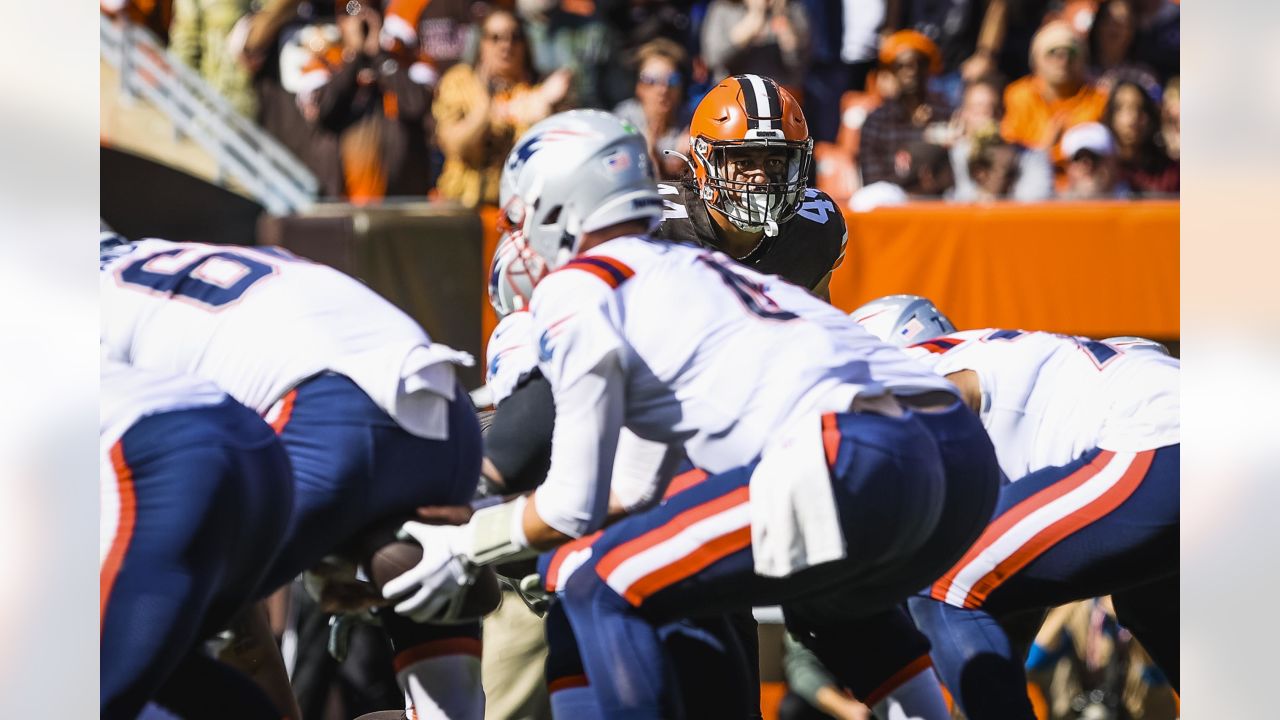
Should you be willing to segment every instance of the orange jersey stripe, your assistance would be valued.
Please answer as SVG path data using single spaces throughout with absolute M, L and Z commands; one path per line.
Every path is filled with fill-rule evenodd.
M 105 562 L 100 571 L 100 634 L 111 593 L 131 541 L 136 521 L 136 499 L 132 472 L 124 457 L 122 441 L 117 441 L 110 451 L 110 458 L 116 475 L 120 504 L 117 530 Z
M 578 674 L 554 679 L 548 683 L 548 691 L 550 695 L 562 690 L 580 687 L 585 687 L 589 686 L 589 678 L 584 674 Z
M 399 672 L 412 664 L 426 659 L 454 655 L 469 655 L 479 658 L 482 654 L 482 647 L 480 639 L 467 637 L 441 639 L 427 642 L 414 646 L 397 654 L 393 662 L 395 672 Z
M 1111 452 L 1107 451 L 1101 453 L 1092 461 L 1066 478 L 1039 492 L 1012 508 L 988 525 L 979 538 L 956 564 L 933 585 L 931 597 L 938 600 L 945 601 L 950 586 L 961 570 L 1019 522 L 1036 510 L 1077 488 L 1099 473 L 1115 455 Z
M 974 585 L 965 601 L 966 607 L 977 607 L 1001 584 L 1036 558 L 1073 533 L 1089 525 L 1113 511 L 1133 494 L 1144 478 L 1153 460 L 1154 451 L 1147 451 L 1137 455 L 1125 473 L 1117 483 L 1092 502 L 1041 531 Z
M 926 653 L 906 665 L 895 673 L 867 696 L 867 698 L 859 698 L 860 701 L 869 706 L 873 706 L 903 684 L 917 675 L 932 665 L 930 656 Z
M 597 573 L 604 579 L 624 562 L 634 556 L 674 536 L 696 522 L 748 501 L 750 488 L 740 487 L 732 492 L 680 513 L 663 525 L 639 536 L 617 547 L 605 555 L 597 565 Z
M 748 525 L 718 537 L 703 545 L 696 550 L 682 558 L 641 578 L 630 585 L 624 596 L 628 601 L 637 606 L 653 594 L 675 583 L 687 578 L 731 554 L 749 546 L 751 542 L 751 529 Z
M 559 574 L 561 566 L 569 554 L 576 551 L 589 546 L 602 534 L 602 530 L 579 538 L 557 548 L 548 567 L 547 575 L 544 581 L 545 589 L 550 592 L 556 591 L 559 587 Z
M 700 483 L 709 477 L 706 472 L 696 468 L 675 476 L 672 480 L 664 494 L 664 499 L 670 498 Z

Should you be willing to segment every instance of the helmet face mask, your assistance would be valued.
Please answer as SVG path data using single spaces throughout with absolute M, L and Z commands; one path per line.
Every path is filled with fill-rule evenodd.
M 776 235 L 780 225 L 794 217 L 803 201 L 812 164 L 813 141 L 799 103 L 783 88 L 769 78 L 748 74 L 729 77 L 722 81 L 703 98 L 694 114 L 690 129 L 694 171 L 701 197 L 708 207 L 726 218 L 739 229 Z M 757 160 L 745 168 L 741 166 L 746 159 Z
M 738 227 L 745 230 L 760 230 L 772 223 L 780 226 L 796 214 L 804 197 L 812 158 L 812 140 L 796 141 L 777 139 L 710 141 L 699 137 L 693 147 L 694 155 L 706 171 L 701 193 L 707 205 L 725 216 Z M 740 178 L 749 174 L 764 175 L 765 183 Z M 742 164 L 751 165 L 752 169 L 741 169 Z

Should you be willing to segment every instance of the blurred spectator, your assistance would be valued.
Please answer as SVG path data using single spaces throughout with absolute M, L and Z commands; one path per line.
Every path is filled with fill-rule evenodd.
M 515 4 L 524 27 L 532 55 L 532 67 L 537 73 L 547 75 L 563 68 L 571 73 L 572 82 L 569 96 L 574 107 L 609 109 L 628 97 L 631 91 L 627 69 L 619 62 L 625 35 L 617 18 L 620 0 L 518 0 Z
M 1162 83 L 1179 74 L 1180 52 L 1180 7 L 1174 0 L 1135 0 L 1136 20 L 1137 31 L 1134 40 L 1132 55 L 1133 60 L 1152 69 Z
M 922 141 L 916 141 L 897 151 L 894 157 L 894 167 L 895 175 L 893 181 L 880 181 L 864 186 L 852 196 L 849 207 L 856 212 L 865 212 L 878 207 L 902 204 L 912 200 L 939 200 L 954 187 L 954 175 L 946 148 Z
M 714 79 L 736 74 L 752 73 L 772 78 L 794 95 L 800 96 L 808 60 L 809 22 L 802 3 L 790 0 L 711 0 L 701 32 L 702 54 Z
M 111 17 L 122 17 L 138 25 L 145 26 L 158 36 L 162 44 L 169 43 L 169 33 L 173 11 L 173 0 L 100 0 L 100 11 Z
M 1161 110 L 1155 99 L 1137 82 L 1121 78 L 1112 91 L 1102 121 L 1110 130 L 1115 141 L 1120 180 L 1127 184 L 1134 193 L 1176 194 L 1179 189 L 1179 164 L 1169 158 L 1160 144 Z
M 1063 135 L 1062 149 L 1067 161 L 1066 173 L 1067 185 L 1061 196 L 1070 199 L 1096 199 L 1128 197 L 1128 188 L 1120 181 L 1115 152 L 1115 145 L 1109 129 L 1101 123 L 1091 122 L 1074 126 Z
M 896 96 L 887 100 L 867 117 L 861 129 L 859 164 L 863 185 L 894 179 L 895 154 L 897 149 L 925 138 L 926 130 L 932 126 L 945 130 L 953 109 L 942 98 L 927 92 L 927 79 L 941 68 L 941 59 L 933 42 L 919 32 L 907 30 L 892 34 L 882 43 L 879 57 L 882 68 L 890 71 L 896 86 Z
M 1155 86 L 1157 81 L 1153 73 L 1132 60 L 1132 52 L 1136 21 L 1132 0 L 1105 0 L 1099 7 L 1089 28 L 1087 41 L 1090 70 L 1095 85 L 1101 93 L 1109 93 L 1120 75 L 1132 77 L 1143 76 L 1147 84 Z
M 886 4 L 886 17 L 882 34 L 887 36 L 900 29 L 911 29 L 920 32 L 937 45 L 942 65 L 930 82 L 932 89 L 945 97 L 950 104 L 958 103 L 964 82 L 995 71 L 994 54 L 986 51 L 978 52 L 980 29 L 991 24 L 985 20 L 989 14 L 1004 12 L 1001 0 L 987 4 L 979 0 L 889 0 Z
M 316 56 L 306 70 L 298 99 L 307 119 L 338 135 L 346 198 L 355 203 L 374 202 L 388 196 L 416 196 L 425 198 L 429 186 L 427 137 L 424 125 L 430 103 L 435 71 L 422 59 L 403 51 L 391 53 L 381 47 L 382 13 L 373 2 L 348 1 L 338 18 L 342 49 L 331 48 L 325 56 Z
M 446 161 L 437 185 L 441 197 L 456 200 L 470 207 L 497 203 L 499 182 L 502 165 L 516 138 L 533 124 L 550 114 L 568 91 L 570 74 L 563 70 L 554 72 L 540 85 L 536 85 L 524 29 L 517 17 L 507 10 L 495 9 L 488 14 L 479 25 L 481 35 L 477 60 L 474 66 L 463 63 L 456 64 L 441 78 L 433 108 L 437 126 L 437 139 Z
M 1101 117 L 1107 98 L 1088 82 L 1085 75 L 1084 51 L 1077 34 L 1063 21 L 1054 21 L 1045 25 L 1034 39 L 1031 52 L 1033 74 L 1011 83 L 1005 90 L 1006 113 L 1000 130 L 1006 140 L 1035 149 L 1052 149 L 1051 156 L 1056 163 L 1061 161 L 1059 142 L 1065 130 L 1080 123 L 1095 121 Z
M 1037 201 L 1051 197 L 1053 190 L 1053 169 L 1046 153 L 1014 144 L 999 142 L 998 129 L 1002 111 L 1000 82 L 993 78 L 983 78 L 967 85 L 954 121 L 956 139 L 949 148 L 956 183 L 954 199 L 958 201 L 987 200 L 1005 197 L 1021 201 Z M 1014 166 L 1006 171 L 1002 167 L 1011 159 Z M 975 169 L 983 176 L 980 180 Z M 1007 180 L 1009 186 L 1002 185 Z
M 238 50 L 231 48 L 232 30 L 238 26 L 247 29 L 240 21 L 250 10 L 251 0 L 174 0 L 170 30 L 170 52 L 181 61 L 197 71 L 205 81 L 245 117 L 255 118 L 257 105 L 249 70 L 240 62 Z
M 426 56 L 439 73 L 443 73 L 462 59 L 476 18 L 476 11 L 482 6 L 472 0 L 391 0 L 385 3 L 386 17 L 381 29 L 381 44 L 385 50 Z
M 816 142 L 835 142 L 839 131 L 841 101 L 846 90 L 864 91 L 869 71 L 874 69 L 879 39 L 876 31 L 884 17 L 884 0 L 802 0 L 811 29 L 810 42 L 810 64 L 803 83 L 803 108 L 812 136 Z
M 1161 139 L 1167 154 L 1173 160 L 1177 161 L 1180 157 L 1180 82 L 1178 76 L 1174 76 L 1166 86 L 1163 94 Z
M 303 71 L 317 55 L 322 57 L 342 41 L 334 19 L 334 2 L 293 0 L 264 0 L 259 9 L 244 20 L 246 27 L 241 58 L 254 74 L 252 79 L 258 106 L 258 123 L 303 162 L 317 177 L 322 197 L 340 197 L 346 193 L 336 133 L 305 119 L 295 94 L 303 88 Z M 328 60 L 336 63 L 340 56 Z
M 663 151 L 675 151 L 687 156 L 689 152 L 689 130 L 690 116 L 683 101 L 686 55 L 682 47 L 670 40 L 660 38 L 645 44 L 638 50 L 636 58 L 637 74 L 634 97 L 624 101 L 615 108 L 614 114 L 632 124 L 646 137 L 659 179 L 675 179 L 687 173 L 688 169 L 684 160 L 678 157 L 665 155 Z

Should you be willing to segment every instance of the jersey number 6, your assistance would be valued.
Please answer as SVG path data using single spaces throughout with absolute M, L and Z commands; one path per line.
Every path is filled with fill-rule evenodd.
M 243 252 L 199 247 L 164 251 L 133 261 L 118 271 L 117 277 L 123 284 L 135 286 L 147 292 L 168 295 L 187 300 L 212 311 L 220 310 L 238 300 L 254 285 L 275 274 L 275 269 L 272 265 L 249 256 Z

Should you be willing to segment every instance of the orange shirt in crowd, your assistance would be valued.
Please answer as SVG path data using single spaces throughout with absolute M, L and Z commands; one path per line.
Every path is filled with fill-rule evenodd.
M 1047 99 L 1042 80 L 1034 76 L 1026 76 L 1008 85 L 1004 94 L 1005 113 L 1001 126 L 1001 133 L 1005 140 L 1033 148 L 1043 148 L 1052 143 L 1051 157 L 1056 164 L 1062 161 L 1060 143 L 1061 133 L 1074 125 L 1101 120 L 1107 100 L 1106 95 L 1087 83 L 1073 97 L 1052 101 Z

